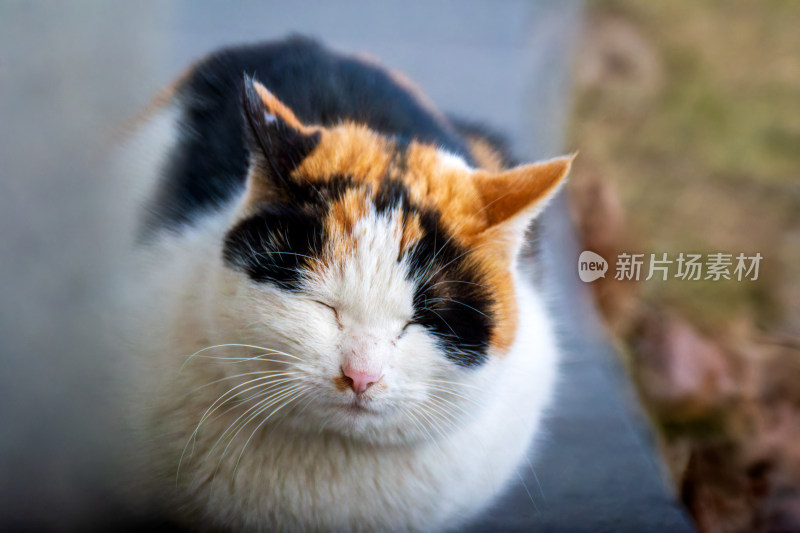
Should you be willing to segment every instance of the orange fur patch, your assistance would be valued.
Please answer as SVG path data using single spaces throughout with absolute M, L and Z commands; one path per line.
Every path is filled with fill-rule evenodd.
M 481 194 L 486 216 L 491 227 L 510 220 L 524 213 L 545 197 L 560 183 L 567 173 L 575 156 L 571 156 L 517 167 L 499 174 L 484 172 L 477 174 L 474 179 Z
M 415 214 L 407 217 L 397 217 L 395 223 L 395 231 L 399 238 L 400 243 L 398 255 L 398 259 L 416 244 L 419 242 L 423 235 L 421 224 L 418 215 Z
M 333 264 L 341 264 L 351 252 L 353 243 L 353 231 L 356 224 L 367 212 L 368 206 L 365 190 L 351 189 L 346 192 L 343 197 L 331 205 L 329 214 L 325 224 L 328 235 L 328 252 L 322 260 L 327 267 Z
M 294 176 L 300 176 L 309 181 L 326 181 L 335 175 L 350 175 L 356 181 L 375 187 L 385 175 L 391 160 L 390 142 L 384 137 L 370 130 L 365 126 L 350 123 L 346 123 L 335 127 L 320 130 L 322 140 L 312 153 L 304 159 L 294 172 Z
M 308 130 L 297 118 L 293 112 L 267 89 L 259 83 L 254 83 L 254 87 L 262 101 L 268 112 L 284 121 L 286 124 L 299 131 L 304 132 Z
M 443 223 L 462 244 L 466 244 L 462 237 L 476 234 L 487 227 L 487 218 L 482 212 L 483 205 L 481 196 L 470 177 L 471 171 L 449 165 L 443 162 L 436 147 L 412 141 L 408 146 L 406 166 L 402 175 L 392 165 L 394 143 L 361 125 L 347 123 L 336 127 L 322 130 L 321 144 L 296 168 L 295 175 L 311 181 L 325 181 L 336 175 L 349 175 L 356 181 L 370 186 L 375 190 L 387 175 L 399 180 L 408 187 L 412 203 L 436 209 L 441 213 Z
M 494 318 L 494 326 L 490 339 L 490 344 L 498 354 L 504 354 L 510 349 L 515 339 L 518 325 L 518 313 L 515 289 L 510 273 L 512 265 L 507 259 L 508 254 L 503 250 L 499 250 L 495 247 L 488 246 L 475 249 L 474 253 L 478 260 L 483 277 L 483 283 L 490 287 L 494 303 L 492 307 L 492 314 Z
M 338 376 L 333 378 L 334 384 L 338 391 L 342 392 L 347 390 L 350 386 L 350 379 L 343 375 Z

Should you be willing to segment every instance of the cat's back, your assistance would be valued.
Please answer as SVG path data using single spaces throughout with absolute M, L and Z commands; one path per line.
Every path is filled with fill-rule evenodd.
M 378 132 L 404 140 L 414 139 L 436 145 L 473 163 L 467 144 L 454 125 L 442 114 L 402 75 L 387 70 L 371 59 L 334 53 L 308 38 L 294 37 L 285 40 L 223 49 L 197 62 L 157 99 L 155 119 L 166 114 L 170 115 L 172 140 L 167 154 L 161 158 L 157 184 L 152 185 L 144 225 L 145 233 L 192 223 L 197 216 L 224 205 L 244 187 L 249 155 L 246 147 L 241 109 L 242 84 L 245 75 L 251 76 L 267 87 L 305 123 L 329 126 L 345 121 L 361 123 Z

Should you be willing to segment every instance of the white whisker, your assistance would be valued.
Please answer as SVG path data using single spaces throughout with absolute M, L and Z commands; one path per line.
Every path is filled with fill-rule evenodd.
M 199 350 L 188 356 L 184 364 L 188 363 L 193 358 L 199 354 L 208 350 L 225 347 L 243 347 L 252 348 L 265 351 L 265 352 L 277 354 L 292 358 L 302 362 L 303 360 L 299 357 L 282 351 L 255 345 L 234 343 L 228 343 L 226 344 L 219 344 L 206 347 Z
M 455 385 L 459 387 L 467 387 L 472 388 L 476 390 L 481 390 L 482 387 L 473 384 L 461 382 L 457 382 L 448 380 L 434 379 L 423 380 L 423 383 L 450 384 Z
M 279 392 L 256 404 L 257 411 L 248 417 L 247 420 L 237 426 L 236 422 L 232 423 L 209 451 L 206 457 L 207 459 L 225 437 L 228 434 L 234 429 L 238 427 L 229 439 L 227 444 L 223 450 L 212 477 L 212 485 L 216 477 L 219 469 L 227 453 L 227 451 L 238 435 L 247 425 L 262 413 L 277 403 L 294 394 L 303 387 L 301 384 Z M 275 411 L 266 417 L 268 419 Z M 257 428 L 263 424 L 263 420 Z M 242 419 L 241 415 L 237 420 Z
M 250 375 L 270 375 L 272 376 L 298 374 L 302 372 L 288 372 L 281 370 L 265 370 L 263 371 L 256 371 L 226 376 L 210 382 L 206 384 L 195 388 L 185 394 L 186 397 L 202 389 L 224 381 Z
M 450 388 L 442 387 L 436 385 L 428 384 L 427 387 L 439 391 L 448 393 L 470 402 L 477 406 L 481 407 L 481 404 L 472 398 L 463 395 L 457 392 Z
M 230 389 L 217 398 L 205 412 L 187 441 L 184 447 L 179 460 L 176 474 L 176 478 L 179 476 L 182 463 L 185 455 L 190 443 L 194 442 L 203 424 L 209 417 L 212 414 L 233 397 L 229 397 L 223 401 L 220 401 L 238 389 L 252 383 L 261 381 L 263 382 L 244 390 L 239 391 L 235 394 L 239 394 L 263 387 L 268 387 L 288 381 L 296 380 L 300 378 L 285 378 L 280 380 L 264 381 L 276 377 L 274 376 L 265 376 L 249 380 Z
M 242 419 L 248 418 L 248 414 L 252 411 L 259 411 L 261 407 L 264 403 L 269 402 L 276 398 L 278 402 L 281 396 L 300 386 L 296 385 L 287 389 L 279 386 L 280 385 L 287 382 L 296 381 L 296 379 L 285 379 L 278 383 L 272 383 L 269 385 L 270 389 L 268 397 L 260 401 L 248 409 L 243 413 L 233 422 L 229 426 L 221 435 L 209 451 L 209 455 L 221 441 L 225 439 L 227 435 L 237 427 Z M 250 422 L 244 422 L 245 425 Z M 267 407 L 272 404 L 268 403 Z
M 258 431 L 272 416 L 295 400 L 310 392 L 309 390 L 300 389 L 298 393 L 286 400 L 280 406 L 275 409 L 258 424 L 246 441 L 241 450 L 234 467 L 233 476 L 235 478 L 240 462 L 246 448 L 253 437 Z

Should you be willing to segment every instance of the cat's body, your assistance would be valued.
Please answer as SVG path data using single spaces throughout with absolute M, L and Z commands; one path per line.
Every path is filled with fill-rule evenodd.
M 306 40 L 228 50 L 201 62 L 180 80 L 130 144 L 142 179 L 150 179 L 150 205 L 138 254 L 134 326 L 144 373 L 141 403 L 154 478 L 161 483 L 159 499 L 176 518 L 198 528 L 241 530 L 430 530 L 457 526 L 487 506 L 513 476 L 538 429 L 556 378 L 557 350 L 542 298 L 516 263 L 526 226 L 568 170 L 568 159 L 502 171 L 503 158 L 470 129 L 465 137 L 401 79 L 370 63 L 332 54 Z

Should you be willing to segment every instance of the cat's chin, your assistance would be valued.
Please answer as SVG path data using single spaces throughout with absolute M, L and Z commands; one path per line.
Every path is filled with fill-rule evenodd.
M 358 417 L 381 416 L 383 409 L 377 408 L 372 404 L 364 402 L 353 401 L 346 404 L 341 407 L 345 414 L 352 416 L 355 420 Z
M 386 446 L 413 445 L 432 440 L 431 434 L 436 434 L 435 430 L 426 428 L 409 417 L 402 406 L 382 404 L 378 406 L 371 402 L 349 402 L 333 405 L 318 406 L 311 413 L 311 406 L 303 413 L 286 421 L 294 430 L 311 435 L 325 434 L 334 437 L 365 444 Z

